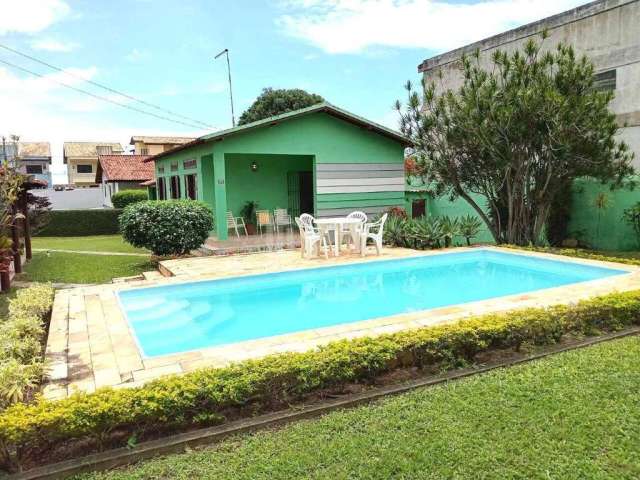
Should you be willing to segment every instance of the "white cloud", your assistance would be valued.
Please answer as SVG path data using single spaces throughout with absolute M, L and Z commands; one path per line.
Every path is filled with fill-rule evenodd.
M 282 4 L 289 12 L 277 18 L 277 24 L 289 35 L 304 40 L 328 53 L 334 54 L 363 52 L 370 47 L 422 48 L 439 51 L 450 50 L 510 29 L 566 10 L 581 4 L 586 0 L 486 0 L 475 3 L 448 3 L 436 0 L 289 0 Z
M 36 50 L 41 50 L 53 52 L 69 52 L 77 48 L 78 44 L 74 42 L 65 42 L 61 41 L 51 38 L 42 38 L 34 40 L 31 44 L 31 47 Z
M 31 34 L 39 32 L 47 28 L 58 21 L 68 16 L 71 10 L 68 4 L 62 0 L 6 0 L 1 2 L 0 5 L 2 12 L 2 18 L 0 21 L 0 35 L 12 32 Z

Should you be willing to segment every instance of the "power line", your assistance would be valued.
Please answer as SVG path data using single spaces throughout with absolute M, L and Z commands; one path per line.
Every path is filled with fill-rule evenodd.
M 41 78 L 48 80 L 75 91 L 81 93 L 88 95 L 92 97 L 139 113 L 140 113 L 163 120 L 188 126 L 192 128 L 197 128 L 201 130 L 202 126 L 189 123 L 167 117 L 133 107 L 93 93 L 88 91 L 68 84 L 45 76 L 45 75 L 38 73 L 4 60 L 0 59 L 0 63 L 4 64 L 8 66 Z
M 123 92 L 117 90 L 105 85 L 85 78 L 32 56 L 14 49 L 0 43 L 0 47 L 15 54 L 19 55 L 28 59 L 46 66 L 52 69 L 108 91 L 144 105 L 169 114 L 201 125 L 209 129 L 215 129 L 217 128 L 199 120 L 186 116 L 180 114 L 137 98 Z

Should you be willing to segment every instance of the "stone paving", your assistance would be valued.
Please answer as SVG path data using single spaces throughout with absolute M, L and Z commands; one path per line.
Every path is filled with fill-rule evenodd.
M 44 386 L 44 395 L 49 398 L 63 398 L 77 391 L 91 392 L 98 388 L 108 386 L 118 388 L 135 386 L 167 374 L 179 374 L 203 367 L 223 366 L 233 362 L 285 351 L 305 351 L 336 340 L 375 335 L 459 320 L 463 317 L 517 308 L 545 306 L 562 303 L 571 303 L 581 299 L 617 291 L 640 289 L 640 268 L 628 265 L 506 249 L 507 252 L 584 264 L 614 267 L 629 272 L 628 274 L 559 287 L 458 305 L 275 336 L 177 354 L 144 358 L 140 351 L 118 302 L 117 291 L 124 289 L 280 271 L 417 256 L 440 255 L 448 250 L 424 251 L 385 247 L 381 256 L 342 255 L 336 258 L 302 259 L 298 250 L 223 257 L 201 257 L 161 262 L 162 273 L 172 276 L 149 275 L 143 280 L 58 290 L 54 303 L 46 355 L 51 364 L 50 381 Z M 459 253 L 467 248 L 456 248 Z

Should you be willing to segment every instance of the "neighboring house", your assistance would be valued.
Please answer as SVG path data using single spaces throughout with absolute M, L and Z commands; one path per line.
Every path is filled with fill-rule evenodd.
M 460 60 L 463 53 L 469 54 L 479 49 L 481 53 L 481 64 L 488 65 L 492 54 L 497 48 L 508 52 L 521 47 L 530 38 L 540 41 L 539 35 L 545 28 L 550 36 L 544 42 L 545 48 L 554 48 L 561 40 L 572 45 L 578 54 L 586 54 L 596 66 L 596 83 L 600 89 L 614 91 L 615 97 L 610 107 L 617 115 L 620 125 L 626 125 L 621 132 L 621 137 L 635 153 L 635 166 L 640 168 L 640 80 L 640 0 L 598 0 L 568 11 L 424 60 L 418 67 L 426 82 L 436 80 L 436 85 L 454 89 L 460 87 L 463 81 Z
M 99 155 L 95 182 L 101 185 L 103 197 L 103 205 L 109 207 L 113 207 L 111 199 L 112 195 L 120 190 L 141 189 L 147 188 L 140 183 L 153 179 L 154 171 L 153 163 L 144 161 L 150 156 L 144 155 Z
M 44 181 L 50 187 L 52 184 L 52 175 L 50 170 L 52 159 L 50 146 L 49 142 L 19 142 L 18 147 L 18 159 L 17 170 L 22 173 L 33 175 L 38 180 Z
M 5 142 L 0 147 L 0 160 L 5 160 L 20 173 L 31 175 L 36 179 L 42 182 L 46 182 L 46 186 L 51 186 L 51 174 L 50 170 L 51 160 L 50 144 L 47 142 Z
M 96 174 L 98 162 L 98 155 L 123 154 L 123 148 L 119 143 L 99 142 L 65 142 L 63 160 L 67 167 L 68 183 L 77 186 L 96 186 Z
M 141 155 L 155 155 L 172 149 L 176 147 L 187 143 L 194 140 L 194 137 L 167 137 L 145 136 L 132 136 L 129 144 L 134 146 L 134 154 Z
M 256 201 L 261 209 L 286 208 L 293 217 L 307 211 L 318 217 L 345 215 L 354 210 L 362 210 L 372 217 L 391 207 L 402 207 L 405 201 L 404 150 L 409 144 L 408 139 L 399 133 L 326 103 L 313 106 L 204 136 L 170 151 L 158 154 L 146 161 L 155 162 L 156 192 L 159 199 L 188 198 L 201 200 L 209 204 L 214 211 L 217 237 L 222 240 L 227 238 L 226 212 L 230 211 L 237 217 L 247 201 Z

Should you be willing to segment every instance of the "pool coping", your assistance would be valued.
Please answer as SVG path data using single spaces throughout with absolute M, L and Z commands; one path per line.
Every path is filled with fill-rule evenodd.
M 104 386 L 119 388 L 137 386 L 164 375 L 185 373 L 202 367 L 217 367 L 244 360 L 276 353 L 306 351 L 337 340 L 379 335 L 455 321 L 466 317 L 521 308 L 546 306 L 571 303 L 594 296 L 640 288 L 640 267 L 612 262 L 564 256 L 547 253 L 491 246 L 422 251 L 386 248 L 387 257 L 357 257 L 311 265 L 302 259 L 298 262 L 289 255 L 299 256 L 299 252 L 290 252 L 286 258 L 295 264 L 294 268 L 278 268 L 273 263 L 274 253 L 253 255 L 251 260 L 259 268 L 261 259 L 265 261 L 268 273 L 332 267 L 372 261 L 386 261 L 403 258 L 421 257 L 481 249 L 519 255 L 622 270 L 628 273 L 594 280 L 449 306 L 272 336 L 166 355 L 145 357 L 119 303 L 118 291 L 138 288 L 171 285 L 225 278 L 238 278 L 256 275 L 256 271 L 238 274 L 210 275 L 193 275 L 181 274 L 173 277 L 127 283 L 83 287 L 58 291 L 55 298 L 46 353 L 51 366 L 50 378 L 43 391 L 47 398 L 63 398 L 76 391 L 90 392 Z M 228 257 L 218 257 L 220 264 Z

